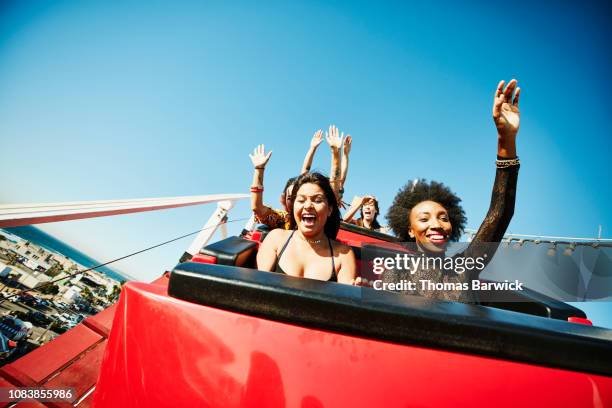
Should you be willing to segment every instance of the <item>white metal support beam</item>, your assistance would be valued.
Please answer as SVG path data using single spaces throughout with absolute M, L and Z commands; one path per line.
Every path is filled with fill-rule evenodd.
M 194 255 L 198 254 L 201 249 L 205 246 L 212 237 L 216 231 L 221 225 L 225 226 L 228 212 L 234 207 L 234 201 L 228 201 L 230 200 L 218 202 L 216 211 L 213 213 L 187 250 L 181 259 L 183 262 L 186 258 L 190 258 Z
M 10 204 L 0 205 L 0 228 L 13 227 L 27 225 L 99 217 L 159 210 L 217 202 L 232 203 L 231 207 L 235 201 L 248 198 L 247 194 L 218 194 L 211 195 L 136 199 L 54 203 L 40 204 Z

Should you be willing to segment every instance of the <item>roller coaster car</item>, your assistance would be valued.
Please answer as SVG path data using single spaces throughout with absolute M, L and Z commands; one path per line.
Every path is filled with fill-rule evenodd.
M 520 294 L 522 303 L 474 305 L 440 301 L 255 270 L 255 254 L 267 231 L 260 229 L 206 246 L 192 261 L 178 264 L 169 276 L 150 284 L 130 282 L 125 285 L 115 315 L 94 396 L 95 407 L 152 406 L 269 407 L 364 407 L 396 406 L 441 407 L 480 406 L 513 407 L 520 406 L 591 407 L 612 406 L 612 331 L 566 321 L 573 318 L 587 319 L 581 310 L 530 291 Z M 378 242 L 388 247 L 396 245 L 395 238 L 342 224 L 338 239 L 351 245 L 360 259 L 362 243 Z
M 494 297 L 492 291 L 481 291 L 481 298 L 486 299 L 502 299 L 505 301 L 482 301 L 481 305 L 520 312 L 532 315 L 586 324 L 591 324 L 582 310 L 524 287 L 522 291 L 507 290 L 503 291 L 496 290 Z M 191 259 L 192 262 L 233 266 L 256 269 L 256 256 L 259 245 L 265 238 L 269 230 L 265 225 L 258 225 L 254 231 L 243 231 L 241 236 L 233 236 L 207 246 Z M 370 230 L 347 223 L 342 223 L 337 239 L 345 244 L 350 245 L 357 259 L 358 270 L 369 274 L 368 279 L 375 277 L 371 273 L 371 268 L 360 268 L 362 260 L 362 248 L 364 244 L 370 245 L 377 244 L 377 255 L 393 257 L 398 251 L 406 252 L 405 248 L 399 245 L 396 237 Z

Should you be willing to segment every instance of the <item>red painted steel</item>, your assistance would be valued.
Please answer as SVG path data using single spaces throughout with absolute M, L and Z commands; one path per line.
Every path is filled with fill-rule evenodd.
M 17 386 L 15 385 L 4 378 L 0 377 L 0 387 L 5 388 L 14 388 Z M 3 408 L 8 406 L 9 404 L 8 402 L 4 402 L 0 401 L 0 408 Z
M 117 407 L 279 407 L 478 407 L 612 407 L 612 378 L 478 356 L 397 344 L 301 327 L 203 306 L 168 297 L 164 286 L 132 282 L 124 286 L 106 350 L 94 398 L 96 408 Z
M 47 406 L 40 402 L 34 401 L 24 401 L 18 403 L 13 407 L 16 408 L 47 408 Z
M 97 378 L 99 373 L 104 352 L 106 345 L 106 341 L 101 342 L 95 348 L 85 353 L 76 361 L 44 384 L 45 388 L 53 389 L 69 387 L 74 389 L 74 395 L 70 402 L 74 402 L 96 385 Z
M 566 320 L 569 322 L 581 324 L 588 325 L 592 326 L 593 325 L 591 321 L 589 319 L 578 317 L 570 317 Z
M 338 232 L 336 239 L 348 245 L 361 247 L 363 243 L 389 243 L 381 239 L 376 238 L 363 235 L 351 231 L 340 229 Z
M 72 329 L 48 343 L 45 346 L 32 351 L 14 362 L 0 369 L 0 374 L 5 370 L 12 368 L 22 373 L 37 383 L 41 383 L 75 359 L 84 352 L 102 340 L 102 336 L 83 325 L 79 324 Z
M 202 254 L 195 254 L 190 261 L 193 262 L 205 263 L 210 264 L 216 264 L 218 259 L 214 256 Z
M 116 309 L 116 305 L 111 305 L 111 306 L 95 315 L 86 319 L 81 323 L 102 336 L 107 337 L 110 332 L 114 315 Z

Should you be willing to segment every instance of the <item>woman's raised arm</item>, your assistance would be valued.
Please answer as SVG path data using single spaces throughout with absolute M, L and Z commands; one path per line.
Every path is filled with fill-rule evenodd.
M 253 154 L 248 155 L 250 158 L 254 167 L 253 180 L 250 188 L 251 194 L 251 209 L 259 220 L 263 220 L 267 215 L 267 213 L 270 209 L 263 204 L 263 189 L 264 191 L 263 183 L 265 167 L 271 156 L 272 150 L 265 154 L 265 147 L 262 143 L 254 149 Z
M 300 174 L 304 174 L 310 171 L 312 163 L 313 158 L 317 148 L 321 143 L 323 139 L 323 133 L 321 129 L 315 132 L 311 140 L 309 149 L 306 154 Z
M 334 125 L 330 125 L 328 132 L 326 132 L 326 140 L 330 147 L 331 151 L 331 168 L 329 180 L 333 191 L 338 201 L 339 201 L 339 191 L 341 186 L 340 173 L 340 150 L 344 137 L 344 133 L 340 134 L 339 129 Z
M 500 81 L 495 92 L 492 113 L 498 136 L 498 142 L 496 166 L 496 175 L 493 187 L 489 210 L 484 220 L 466 251 L 466 255 L 474 257 L 486 255 L 487 262 L 491 259 L 497 247 L 495 243 L 499 243 L 502 239 L 512 218 L 514 212 L 519 165 L 519 161 L 516 155 L 516 138 L 520 123 L 519 100 L 520 90 L 517 86 L 517 81 L 513 78 L 504 89 L 504 80 Z

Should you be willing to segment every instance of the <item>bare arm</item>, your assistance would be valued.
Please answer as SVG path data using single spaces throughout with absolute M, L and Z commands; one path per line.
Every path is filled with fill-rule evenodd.
M 257 255 L 257 269 L 264 271 L 272 271 L 276 264 L 277 258 L 277 244 L 282 236 L 284 231 L 279 229 L 274 230 L 270 231 L 260 246 Z
M 349 155 L 352 145 L 352 137 L 348 134 L 344 142 L 343 153 L 341 160 L 340 186 L 343 190 L 345 183 L 348 172 L 349 162 Z
M 341 283 L 350 285 L 354 284 L 357 274 L 356 261 L 355 256 L 351 248 L 343 244 L 340 249 L 340 257 L 341 263 L 340 268 L 337 274 L 338 282 Z
M 343 219 L 343 221 L 348 222 L 352 220 L 354 216 L 359 210 L 363 205 L 366 197 L 363 197 L 355 196 L 352 201 L 349 209 L 345 215 Z
M 323 134 L 322 130 L 317 130 L 312 138 L 309 149 L 306 154 L 300 174 L 304 174 L 310 171 L 312 163 L 313 158 L 316 150 L 322 141 L 322 134 Z
M 331 160 L 330 183 L 335 194 L 337 199 L 339 198 L 340 182 L 340 149 L 344 135 L 342 132 L 341 136 L 338 128 L 334 125 L 330 125 L 329 130 L 326 134 L 326 140 L 330 146 L 332 159 Z
M 272 150 L 266 154 L 264 144 L 257 146 L 254 150 L 252 155 L 249 155 L 254 167 L 253 180 L 251 186 L 251 208 L 258 219 L 262 220 L 266 217 L 269 210 L 270 209 L 263 204 L 263 183 L 265 167 L 272 154 Z

